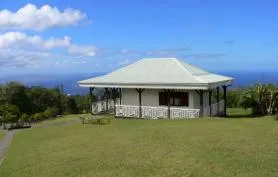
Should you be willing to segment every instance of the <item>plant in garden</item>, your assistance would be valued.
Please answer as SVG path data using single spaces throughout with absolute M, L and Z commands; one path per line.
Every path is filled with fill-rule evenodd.
M 265 85 L 257 83 L 254 87 L 252 87 L 248 88 L 242 95 L 240 100 L 240 104 L 245 108 L 252 108 L 252 110 L 253 114 L 260 115 L 271 115 L 277 113 L 278 109 L 278 89 L 272 84 Z

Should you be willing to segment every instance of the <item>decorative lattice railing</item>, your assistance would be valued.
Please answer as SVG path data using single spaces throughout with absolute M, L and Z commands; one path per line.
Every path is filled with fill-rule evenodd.
M 120 100 L 116 98 L 116 104 L 112 99 L 108 99 L 108 111 L 110 110 L 114 110 L 114 106 L 115 104 L 116 114 L 115 116 L 120 117 L 133 117 L 138 118 L 140 110 L 139 111 L 139 106 L 127 105 L 119 105 Z M 156 107 L 148 106 L 141 106 L 141 118 L 148 119 L 168 119 L 168 107 L 166 106 L 160 106 Z M 184 107 L 170 107 L 170 119 L 194 118 L 199 118 L 200 116 L 200 110 L 198 109 L 191 109 Z M 211 109 L 211 116 L 215 116 L 219 115 L 223 113 L 225 108 L 224 105 L 224 100 L 222 100 L 218 103 L 216 103 L 212 104 Z M 96 102 L 92 104 L 92 111 L 94 114 L 107 111 L 106 100 L 102 101 Z M 203 117 L 210 117 L 210 106 L 208 106 L 203 109 Z M 219 106 L 219 110 L 218 112 L 218 108 Z
M 167 119 L 168 117 L 168 107 L 164 106 L 153 107 L 149 106 L 141 106 L 141 118 L 146 119 Z M 170 107 L 170 118 L 173 119 L 192 118 L 199 118 L 199 109 L 191 109 L 180 107 Z M 139 118 L 139 111 L 140 107 L 139 106 L 125 105 L 116 105 L 116 116 L 119 117 L 132 117 Z
M 108 111 L 107 109 L 107 102 L 106 100 L 95 102 L 92 103 L 92 113 L 95 114 L 102 112 L 109 111 L 110 110 L 114 110 L 114 106 L 115 104 L 119 104 L 120 101 L 119 98 L 117 98 L 115 103 L 114 105 L 114 101 L 113 99 L 109 99 L 108 102 Z
M 223 100 L 222 100 L 217 103 L 212 104 L 211 107 L 211 116 L 215 116 L 220 115 L 224 112 L 225 107 L 224 103 L 225 105 L 225 101 Z M 203 111 L 203 116 L 206 117 L 210 117 L 210 106 L 208 106 L 204 108 Z M 219 106 L 219 110 L 218 112 L 218 108 Z

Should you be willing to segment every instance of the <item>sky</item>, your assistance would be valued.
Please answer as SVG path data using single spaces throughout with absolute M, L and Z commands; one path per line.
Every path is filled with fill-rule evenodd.
M 254 71 L 265 72 L 278 70 L 278 1 L 260 0 L 228 0 L 224 1 L 218 0 L 156 0 L 130 0 L 69 0 L 65 1 L 51 0 L 0 0 L 0 74 L 50 74 L 109 72 L 127 65 L 143 58 L 155 58 L 174 57 L 209 71 Z

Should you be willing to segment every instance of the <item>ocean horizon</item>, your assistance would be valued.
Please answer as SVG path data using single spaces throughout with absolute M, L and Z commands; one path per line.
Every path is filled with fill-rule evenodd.
M 80 94 L 85 94 L 89 92 L 88 88 L 84 88 L 80 87 L 77 83 L 78 81 L 94 77 L 100 76 L 105 74 L 106 73 L 102 72 L 97 73 L 85 73 L 63 74 L 32 74 L 14 75 L 4 76 L 0 77 L 0 85 L 12 81 L 16 81 L 28 86 L 41 86 L 51 88 L 57 87 L 63 85 L 65 93 L 73 95 Z M 272 83 L 278 86 L 278 71 L 268 71 L 264 72 L 254 71 L 236 71 L 234 72 L 231 71 L 227 72 L 217 72 L 215 73 L 235 78 L 234 81 L 230 89 L 242 88 L 259 83 L 269 84 Z

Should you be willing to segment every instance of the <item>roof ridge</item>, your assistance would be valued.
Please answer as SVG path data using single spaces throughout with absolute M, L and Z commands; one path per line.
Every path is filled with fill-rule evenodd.
M 207 83 L 205 81 L 197 77 L 187 70 L 181 63 L 181 61 L 175 58 L 172 59 L 180 66 L 178 67 L 180 67 L 194 78 L 199 81 L 203 83 Z

